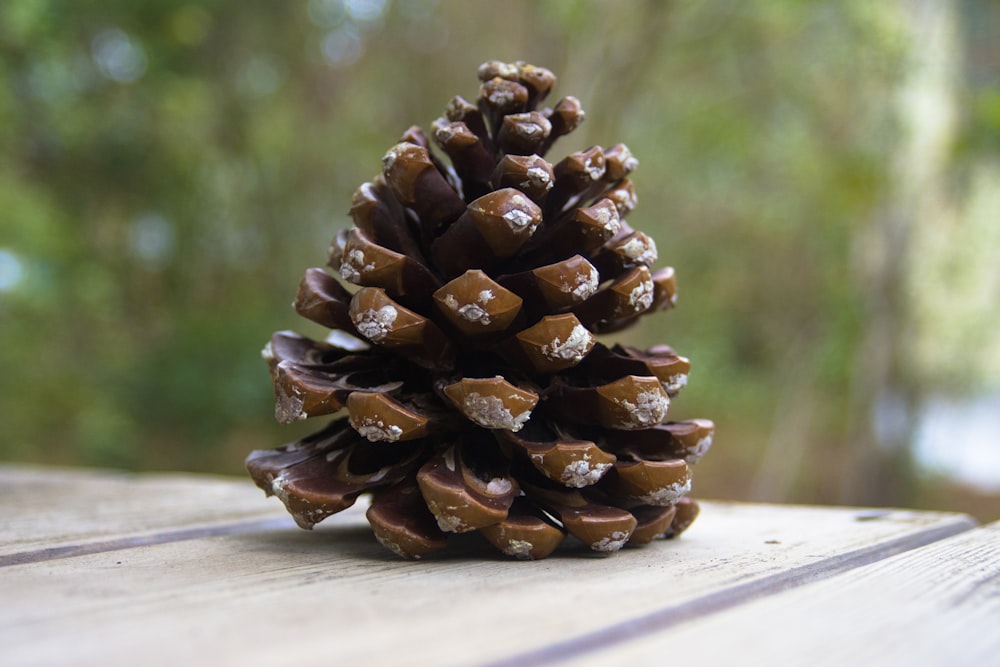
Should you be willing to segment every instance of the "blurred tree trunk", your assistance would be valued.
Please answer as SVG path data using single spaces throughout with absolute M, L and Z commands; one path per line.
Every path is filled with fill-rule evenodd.
M 857 252 L 867 329 L 858 354 L 853 390 L 849 472 L 843 483 L 843 502 L 877 505 L 909 503 L 914 499 L 916 478 L 913 443 L 927 386 L 910 356 L 912 332 L 908 323 L 913 321 L 907 287 L 912 281 L 912 272 L 921 270 L 913 251 L 913 236 L 920 227 L 939 225 L 949 213 L 946 189 L 946 173 L 956 130 L 957 92 L 954 85 L 961 75 L 958 53 L 956 3 L 933 0 L 898 0 L 898 16 L 906 37 L 907 75 L 895 98 L 899 143 L 891 165 L 892 183 L 884 208 L 860 240 Z

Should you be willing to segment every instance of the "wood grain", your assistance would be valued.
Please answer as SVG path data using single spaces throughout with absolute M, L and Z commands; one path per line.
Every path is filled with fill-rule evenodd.
M 969 529 L 972 520 L 959 515 L 899 511 L 875 513 L 852 509 L 706 503 L 702 516 L 680 541 L 664 541 L 604 558 L 582 548 L 564 550 L 545 561 L 524 563 L 502 559 L 476 538 L 459 539 L 452 556 L 420 562 L 401 561 L 374 542 L 360 507 L 335 517 L 312 533 L 289 527 L 216 535 L 13 565 L 1 569 L 5 603 L 0 610 L 0 662 L 7 664 L 75 664 L 174 664 L 180 661 L 227 664 L 435 664 L 543 664 L 587 653 L 604 644 L 655 630 L 663 617 L 698 618 L 764 595 L 828 576 Z M 159 503 L 167 489 L 153 484 L 149 498 L 136 488 L 120 490 L 141 515 L 146 502 Z M 214 482 L 177 478 L 174 498 L 200 484 L 222 485 L 208 494 L 238 494 L 229 480 Z M 255 499 L 248 505 L 265 515 L 278 505 L 250 487 Z M 50 539 L 35 535 L 32 544 L 62 543 L 54 518 Z M 95 518 L 91 523 L 103 541 L 118 534 Z M 66 523 L 75 540 L 87 539 L 80 526 Z M 89 504 L 85 494 L 74 502 Z
M 1000 659 L 1000 522 L 810 584 L 671 628 L 663 627 L 639 640 L 581 656 L 567 663 L 581 667 L 615 664 L 662 665 L 665 654 L 682 664 L 839 665 L 876 664 L 882 667 L 911 667 L 915 665 L 946 665 L 950 667 L 996 665 Z
M 179 539 L 269 525 L 286 525 L 285 514 L 279 507 L 262 501 L 262 493 L 244 480 L 185 474 L 138 474 L 93 470 L 49 468 L 0 464 L 0 565 L 108 550 L 134 545 Z

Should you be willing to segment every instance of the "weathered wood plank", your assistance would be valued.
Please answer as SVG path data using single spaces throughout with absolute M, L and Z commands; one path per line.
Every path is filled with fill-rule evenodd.
M 666 655 L 680 664 L 843 665 L 878 665 L 882 667 L 909 667 L 916 665 L 980 666 L 997 664 L 1000 659 L 1000 523 L 995 523 L 811 584 L 766 597 L 717 614 L 673 627 L 663 627 L 637 641 L 618 644 L 565 663 L 581 667 L 613 664 L 661 665 Z
M 172 664 L 182 661 L 225 664 L 330 663 L 469 665 L 526 656 L 522 664 L 540 664 L 552 657 L 545 648 L 576 640 L 585 648 L 607 628 L 671 609 L 696 615 L 861 564 L 968 529 L 972 521 L 960 515 L 902 512 L 871 514 L 861 510 L 707 503 L 701 518 L 683 538 L 602 558 L 587 550 L 572 550 L 538 563 L 486 558 L 490 549 L 475 540 L 465 541 L 455 557 L 419 562 L 401 562 L 374 542 L 359 507 L 336 517 L 312 534 L 292 528 L 203 538 L 2 568 L 5 605 L 0 608 L 0 657 L 5 664 L 64 664 L 71 646 L 74 663 L 132 664 L 139 655 L 146 664 Z M 257 497 L 257 506 L 276 504 Z
M 250 528 L 280 519 L 280 525 L 286 524 L 281 508 L 262 501 L 262 494 L 246 480 L 184 474 L 132 474 L 119 472 L 46 468 L 0 464 L 0 565 L 118 548 L 132 544 L 148 543 Z

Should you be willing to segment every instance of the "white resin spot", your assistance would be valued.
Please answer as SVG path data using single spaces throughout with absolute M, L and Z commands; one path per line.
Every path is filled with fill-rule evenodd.
M 278 475 L 273 478 L 271 482 L 271 494 L 277 497 L 283 501 L 286 499 L 287 495 L 285 488 L 287 483 L 287 479 L 281 475 Z
M 447 143 L 454 138 L 455 134 L 450 125 L 441 125 L 435 128 L 435 138 L 441 143 Z
M 584 164 L 584 169 L 592 180 L 598 180 L 604 175 L 605 169 L 604 161 L 591 156 Z
M 623 167 L 628 174 L 636 170 L 640 162 L 632 155 L 631 150 L 624 146 L 623 146 L 619 158 Z
M 524 211 L 519 209 L 513 209 L 502 215 L 502 217 L 508 224 L 511 230 L 517 232 L 522 231 L 530 227 L 532 221 L 532 217 Z
M 630 211 L 636 208 L 637 204 L 637 197 L 635 194 L 624 189 L 620 189 L 610 194 L 609 197 L 617 204 L 619 208 Z
M 685 461 L 690 464 L 697 463 L 707 452 L 710 448 L 712 443 L 713 437 L 711 434 L 698 441 L 685 458 Z
M 457 309 L 457 313 L 464 319 L 471 322 L 478 322 L 485 326 L 491 324 L 491 319 L 488 312 L 476 304 L 467 304 Z
M 515 126 L 517 133 L 527 139 L 533 139 L 543 134 L 545 129 L 540 125 L 536 123 L 520 123 Z
M 457 97 L 450 100 L 446 107 L 446 116 L 451 119 L 461 118 L 464 108 L 462 103 Z
M 494 76 L 506 79 L 515 79 L 518 75 L 518 69 L 516 65 L 511 63 L 504 63 L 497 61 L 492 61 L 481 66 L 478 71 L 479 75 L 482 76 L 492 68 Z
M 666 382 L 663 383 L 664 389 L 670 394 L 675 394 L 685 387 L 688 383 L 688 374 L 676 374 L 669 377 Z
M 533 167 L 528 169 L 526 173 L 528 181 L 522 183 L 522 187 L 527 187 L 532 186 L 539 187 L 543 187 L 547 190 L 553 186 L 549 173 L 545 169 L 538 167 Z
M 460 305 L 456 297 L 451 294 L 446 294 L 443 300 L 446 306 L 457 313 L 461 317 L 470 322 L 477 322 L 485 326 L 489 325 L 492 321 L 488 311 L 483 307 L 496 297 L 492 290 L 487 289 L 479 292 L 477 296 L 477 303 L 473 303 Z
M 669 399 L 663 394 L 657 391 L 639 392 L 636 398 L 636 404 L 626 400 L 617 401 L 626 410 L 629 416 L 626 425 L 633 428 L 651 427 L 661 423 L 666 416 L 669 406 Z
M 485 428 L 510 430 L 515 432 L 520 430 L 532 415 L 530 409 L 515 416 L 510 412 L 501 399 L 495 396 L 483 396 L 476 392 L 472 392 L 466 396 L 463 402 L 462 410 L 471 421 Z
M 369 309 L 359 314 L 354 321 L 359 332 L 369 340 L 376 342 L 380 341 L 387 336 L 399 314 L 397 309 L 390 304 L 377 309 Z
M 594 341 L 593 335 L 582 325 L 576 325 L 564 343 L 558 338 L 554 338 L 550 344 L 542 346 L 541 351 L 547 357 L 554 360 L 561 360 L 579 362 L 590 350 Z
M 567 465 L 559 478 L 566 486 L 574 488 L 580 488 L 591 485 L 600 480 L 611 466 L 609 463 L 602 463 L 592 464 L 584 460 L 580 460 Z
M 528 230 L 532 232 L 536 224 L 532 215 L 528 212 L 529 202 L 519 194 L 512 197 L 510 201 L 511 208 L 501 216 L 513 232 L 518 233 Z
M 658 257 L 657 249 L 654 240 L 647 236 L 643 237 L 636 235 L 623 245 L 621 249 L 628 258 L 638 263 L 648 266 L 654 265 Z
M 365 267 L 365 259 L 364 252 L 359 249 L 351 249 L 347 254 L 347 260 L 359 267 Z
M 674 504 L 691 490 L 691 480 L 689 479 L 684 482 L 675 483 L 655 490 L 638 498 L 642 503 L 655 506 L 669 506 Z
M 628 539 L 629 533 L 621 531 L 614 531 L 611 535 L 591 544 L 592 549 L 600 552 L 611 553 L 620 550 L 624 545 Z
M 352 424 L 360 435 L 372 442 L 380 441 L 389 442 L 394 442 L 398 441 L 404 431 L 397 425 L 384 423 L 383 420 L 378 420 L 371 418 L 366 418 L 359 424 Z
M 405 144 L 398 144 L 390 149 L 382 158 L 383 170 L 386 172 L 390 171 L 394 165 L 395 161 L 401 156 L 405 149 Z
M 353 249 L 348 252 L 345 255 L 340 268 L 340 274 L 343 279 L 356 284 L 361 284 L 362 272 L 369 272 L 375 268 L 374 263 L 366 263 L 366 259 L 363 251 L 359 249 Z
M 617 210 L 613 207 L 604 206 L 597 209 L 594 215 L 595 220 L 609 233 L 613 235 L 617 234 L 621 228 L 620 219 Z
M 503 495 L 510 492 L 512 488 L 512 484 L 508 479 L 500 478 L 493 478 L 486 484 L 486 493 L 490 495 Z
M 347 281 L 356 284 L 360 284 L 360 273 L 356 268 L 346 261 L 341 264 L 340 271 L 340 276 Z
M 288 423 L 294 420 L 304 420 L 309 417 L 303 409 L 305 400 L 305 394 L 297 385 L 289 385 L 284 388 L 286 389 L 277 395 L 278 401 L 276 408 L 276 416 L 281 415 L 278 420 L 284 423 Z M 291 363 L 286 360 L 279 363 L 279 369 L 285 365 Z
M 513 557 L 520 560 L 527 560 L 531 559 L 531 550 L 533 546 L 530 542 L 523 540 L 510 539 L 502 549 L 502 551 L 505 555 Z
M 653 302 L 654 294 L 654 287 L 651 280 L 644 280 L 631 291 L 629 297 L 629 303 L 637 313 L 649 309 Z
M 504 88 L 495 88 L 488 94 L 487 98 L 492 105 L 499 107 L 506 107 L 513 103 L 515 98 L 514 94 L 511 90 Z
M 575 275 L 575 281 L 571 284 L 564 284 L 561 291 L 572 293 L 575 298 L 581 301 L 586 299 L 593 295 L 598 290 L 599 284 L 599 275 L 596 269 L 591 266 L 589 266 L 586 273 L 579 273 Z
M 435 518 L 440 529 L 445 532 L 461 532 L 468 527 L 460 517 L 453 515 L 440 515 Z

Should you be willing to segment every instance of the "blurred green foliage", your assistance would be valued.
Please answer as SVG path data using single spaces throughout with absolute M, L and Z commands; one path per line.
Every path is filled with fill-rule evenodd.
M 914 54 L 901 29 L 898 2 L 692 2 L 569 0 L 490 2 L 354 0 L 201 0 L 6 0 L 0 6 L 0 293 L 0 459 L 95 465 L 237 472 L 247 451 L 287 442 L 311 427 L 277 427 L 271 421 L 271 390 L 259 349 L 275 328 L 318 333 L 288 308 L 303 268 L 324 264 L 327 244 L 344 224 L 352 190 L 377 171 L 381 155 L 410 124 L 428 126 L 454 94 L 476 94 L 475 66 L 486 59 L 525 60 L 551 68 L 561 78 L 555 93 L 579 96 L 589 119 L 573 138 L 556 145 L 555 155 L 596 143 L 627 142 L 642 164 L 635 178 L 641 204 L 629 221 L 658 239 L 661 260 L 678 268 L 681 307 L 627 336 L 634 342 L 669 342 L 694 361 L 692 383 L 673 408 L 677 417 L 710 416 L 719 424 L 718 445 L 699 477 L 702 494 L 844 501 L 844 479 L 852 474 L 844 448 L 865 433 L 863 348 L 868 324 L 867 277 L 858 271 L 858 244 L 891 197 L 892 157 L 900 136 L 893 98 Z M 966 129 L 955 159 L 1000 145 L 1000 86 L 995 79 L 970 88 Z M 769 456 L 782 462 L 780 488 L 770 488 Z M 963 11 L 990 13 L 974 3 Z

